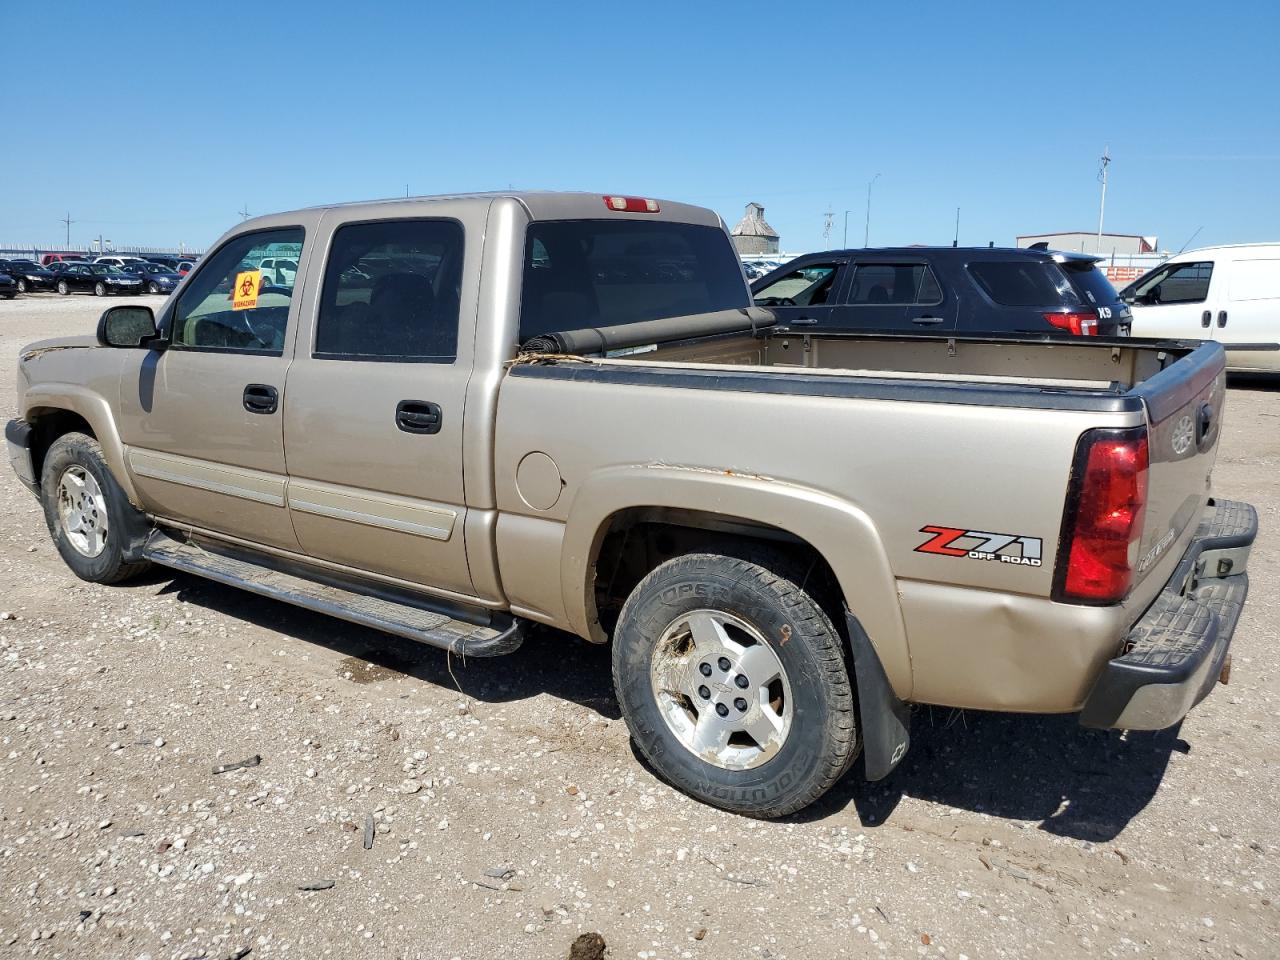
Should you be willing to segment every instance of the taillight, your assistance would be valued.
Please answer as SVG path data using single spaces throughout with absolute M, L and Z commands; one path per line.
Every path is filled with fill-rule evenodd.
M 1142 534 L 1148 485 L 1149 457 L 1146 427 L 1123 429 L 1095 429 L 1083 434 L 1078 444 L 1067 501 L 1055 575 L 1054 600 L 1094 604 L 1116 603 L 1126 596 L 1131 585 L 1138 544 Z
M 1044 313 L 1043 317 L 1053 326 L 1069 331 L 1072 335 L 1083 336 L 1091 336 L 1097 334 L 1098 319 L 1094 312 L 1074 312 L 1072 313 Z
M 660 206 L 656 200 L 643 198 L 616 196 L 603 196 L 604 204 L 611 210 L 617 211 L 651 213 L 660 213 Z

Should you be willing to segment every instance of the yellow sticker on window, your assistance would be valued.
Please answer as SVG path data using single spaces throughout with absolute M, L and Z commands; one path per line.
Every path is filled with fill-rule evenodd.
M 232 296 L 232 309 L 236 311 L 252 309 L 256 308 L 262 281 L 262 274 L 260 270 L 241 272 L 236 275 Z

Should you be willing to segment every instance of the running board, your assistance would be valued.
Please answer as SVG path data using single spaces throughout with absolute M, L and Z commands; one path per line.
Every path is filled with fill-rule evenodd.
M 449 651 L 460 656 L 491 657 L 512 653 L 520 646 L 523 638 L 519 619 L 498 627 L 472 624 L 440 612 L 279 571 L 263 565 L 209 551 L 194 543 L 179 541 L 156 530 L 142 551 L 143 557 L 157 564 L 184 572 Z

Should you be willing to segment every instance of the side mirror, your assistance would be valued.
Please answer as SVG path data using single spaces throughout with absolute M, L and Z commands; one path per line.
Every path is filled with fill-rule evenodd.
M 97 340 L 102 346 L 128 348 L 138 348 L 149 346 L 158 341 L 159 333 L 153 311 L 149 306 L 135 305 L 123 305 L 109 308 L 101 315 L 97 330 Z

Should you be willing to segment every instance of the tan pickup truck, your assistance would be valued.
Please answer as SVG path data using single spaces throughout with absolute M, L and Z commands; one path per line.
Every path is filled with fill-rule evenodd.
M 15 471 L 40 498 L 60 554 L 80 578 L 113 583 L 158 563 L 473 657 L 513 651 L 531 620 L 612 645 L 616 694 L 638 747 L 669 782 L 710 803 L 759 817 L 787 814 L 817 799 L 863 754 L 868 778 L 885 777 L 908 748 L 908 703 L 1080 715 L 1092 727 L 1152 729 L 1175 724 L 1227 673 L 1229 642 L 1247 593 L 1246 561 L 1258 521 L 1249 505 L 1212 499 L 1210 477 L 1224 413 L 1224 353 L 1218 344 L 1097 338 L 960 337 L 784 328 L 752 302 L 722 221 L 711 211 L 663 200 L 581 194 L 515 193 L 397 200 L 303 210 L 250 220 L 222 237 L 159 311 L 128 304 L 106 310 L 95 336 L 34 343 L 20 354 L 17 419 L 5 431 Z

